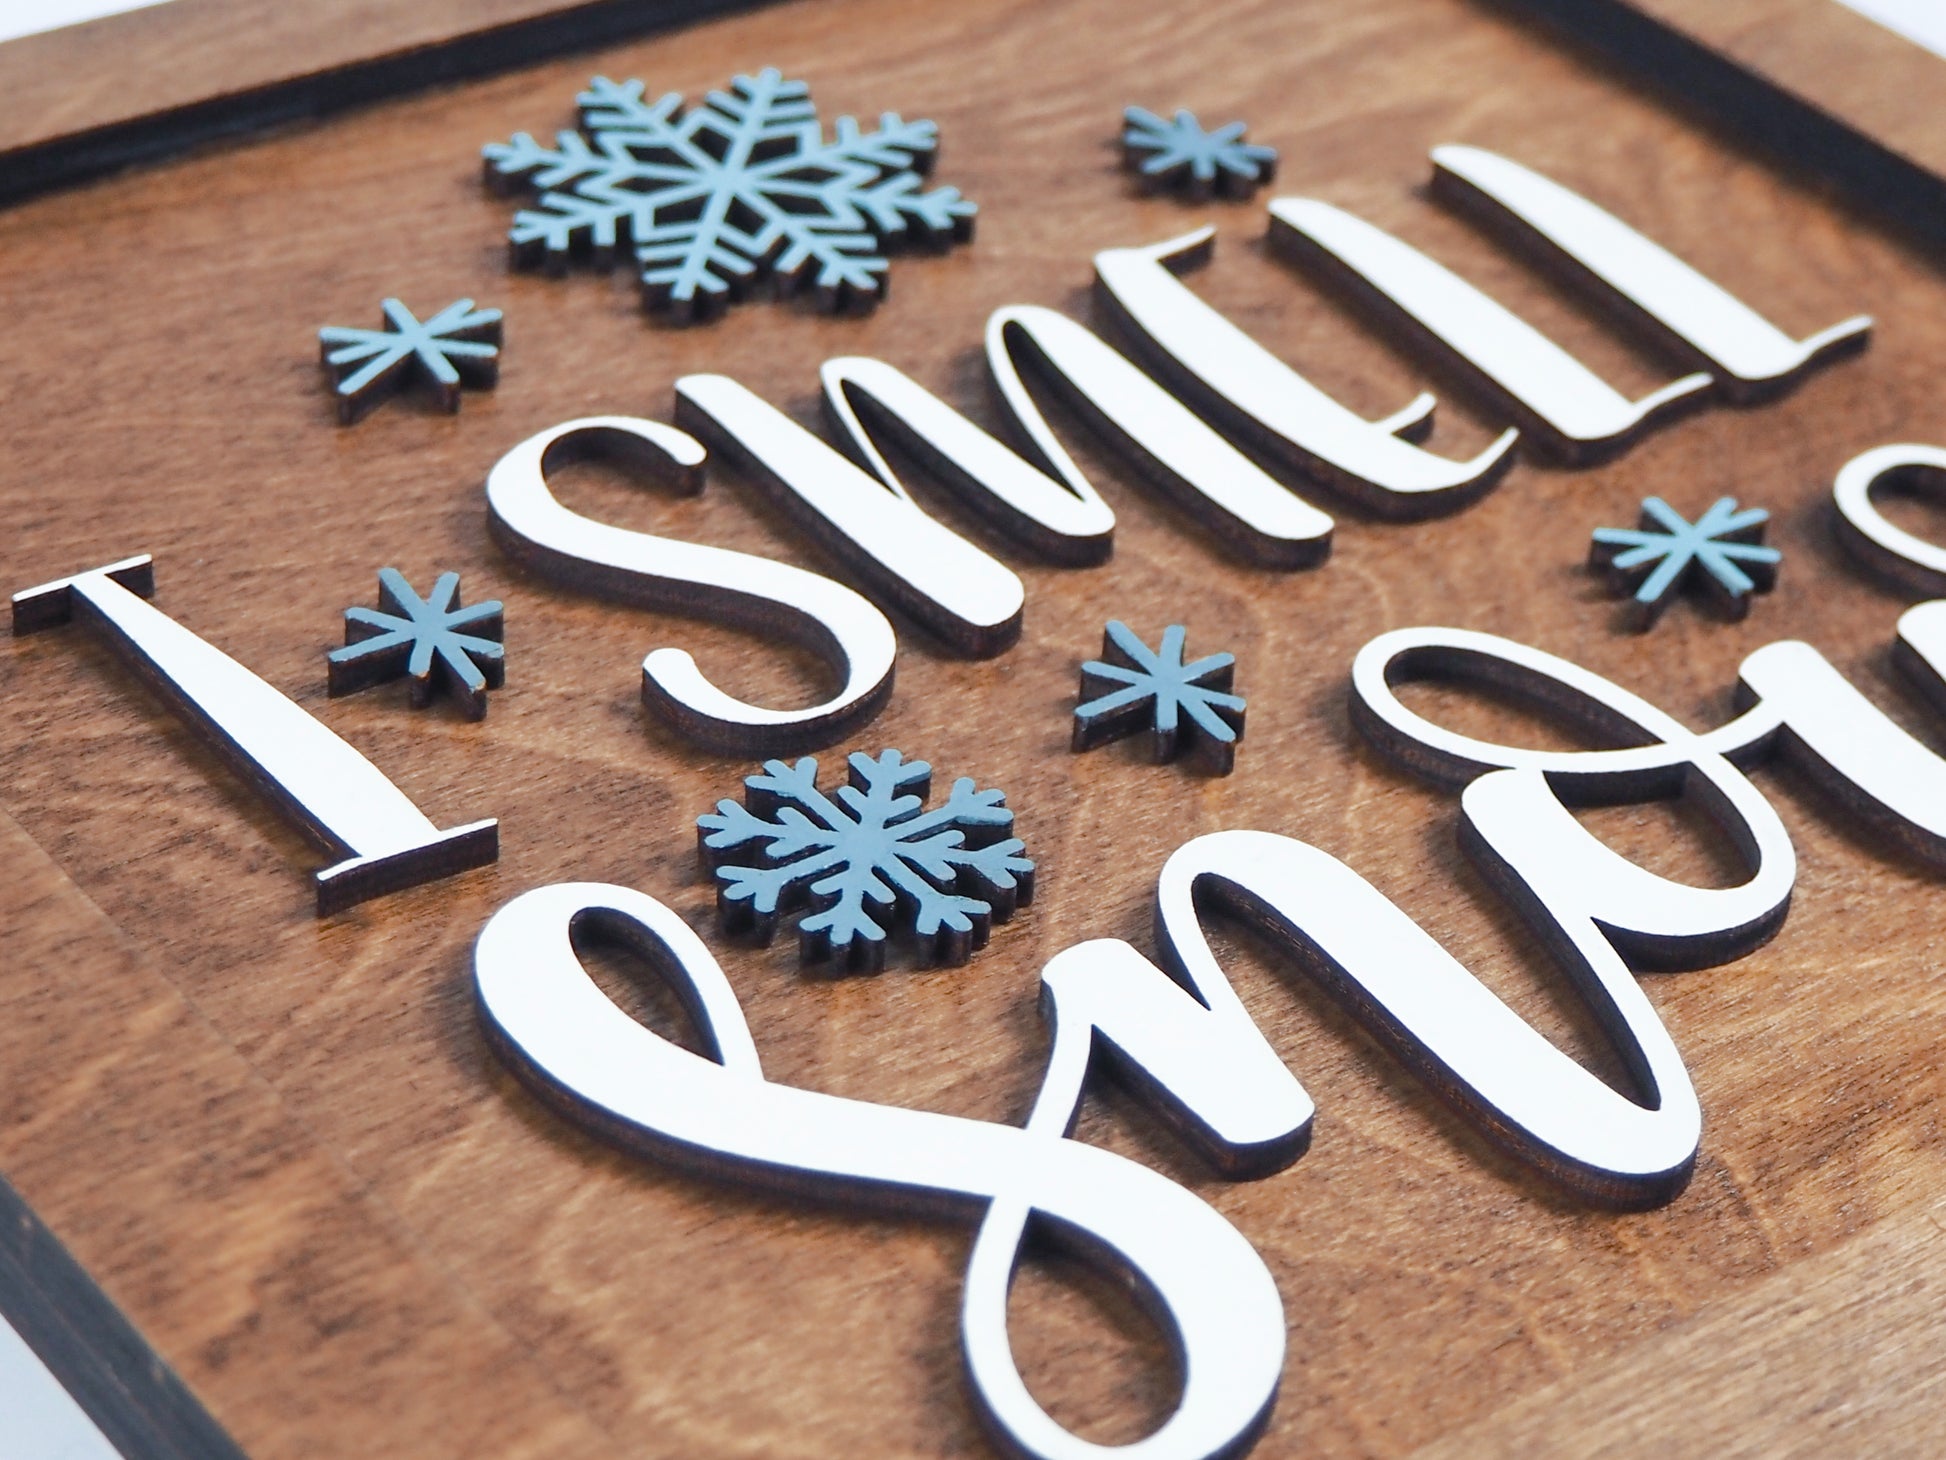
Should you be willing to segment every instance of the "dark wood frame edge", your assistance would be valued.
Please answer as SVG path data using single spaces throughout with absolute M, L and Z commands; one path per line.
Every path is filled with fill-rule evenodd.
M 449 40 L 194 103 L 0 153 L 0 207 L 131 167 L 163 160 L 209 142 L 286 124 L 320 119 L 351 108 L 443 84 L 467 80 L 638 35 L 665 30 L 756 6 L 765 0 L 595 0 L 572 9 L 454 37 Z
M 1812 177 L 1871 213 L 1886 228 L 1937 257 L 1946 258 L 1946 181 L 1808 100 L 1752 72 L 1622 0 L 1478 0 L 1483 4 L 1620 67 L 1631 80 L 1683 111 L 1699 114 L 1784 171 Z
M 0 1312 L 110 1442 L 129 1460 L 248 1460 L 236 1444 L 5 1179 L 0 1176 Z

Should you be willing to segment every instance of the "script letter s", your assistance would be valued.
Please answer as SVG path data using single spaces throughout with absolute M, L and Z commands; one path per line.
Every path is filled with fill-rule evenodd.
M 1188 1100 L 1230 1067 L 1272 1100 L 1268 1110 L 1233 1100 L 1203 1120 L 1210 1142 L 1295 1151 L 1292 1124 L 1308 1123 L 1309 1103 L 1238 1009 L 1213 1009 L 1167 979 L 1128 945 L 1107 940 L 1071 948 L 1048 965 L 1049 1000 L 1074 1014 L 1057 1025 L 1055 1058 L 1027 1128 L 837 1097 L 767 1081 L 734 993 L 708 950 L 676 913 L 647 895 L 614 885 L 575 883 L 543 887 L 510 901 L 484 927 L 475 950 L 476 995 L 489 1043 L 546 1102 L 621 1144 L 702 1173 L 805 1196 L 867 1201 L 915 1213 L 971 1216 L 982 1224 L 968 1272 L 962 1331 L 972 1389 L 982 1417 L 1010 1452 L 1037 1460 L 1213 1460 L 1242 1454 L 1260 1433 L 1274 1402 L 1285 1351 L 1284 1307 L 1264 1262 L 1232 1225 L 1198 1196 L 1150 1168 L 1066 1136 L 1097 1030 L 1163 1078 L 1189 1077 Z M 1125 1446 L 1102 1446 L 1067 1431 L 1035 1402 L 1015 1368 L 1006 1333 L 1007 1291 L 1029 1223 L 1142 1292 L 1182 1358 L 1183 1390 L 1176 1411 L 1152 1434 Z M 601 932 L 634 948 L 672 986 L 698 1028 L 707 1054 L 693 1053 L 635 1022 L 584 971 L 571 940 L 576 929 Z M 1178 1028 L 1123 1016 L 1119 1035 L 1099 1027 L 1092 997 L 1119 983 Z M 1225 1031 L 1247 1034 L 1243 1045 L 1218 1049 Z
M 642 698 L 648 710 L 691 739 L 731 754 L 788 754 L 829 745 L 874 719 L 890 697 L 896 649 L 895 632 L 883 613 L 856 592 L 822 575 L 750 554 L 663 538 L 594 521 L 562 506 L 547 485 L 548 470 L 579 460 L 606 458 L 693 495 L 703 489 L 706 451 L 696 439 L 673 426 L 634 417 L 604 416 L 570 421 L 533 435 L 505 454 L 488 475 L 489 526 L 497 543 L 514 560 L 545 577 L 605 598 L 791 637 L 833 665 L 844 682 L 835 697 L 806 709 L 782 710 L 752 705 L 728 695 L 704 677 L 689 652 L 665 646 L 643 660 Z

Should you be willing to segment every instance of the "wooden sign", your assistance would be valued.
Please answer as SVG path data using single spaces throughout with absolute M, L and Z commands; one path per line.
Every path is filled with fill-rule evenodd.
M 1742 0 L 1568 0 L 1560 4 L 1498 0 L 1656 92 L 1677 109 L 1706 118 L 1791 173 L 1812 177 L 1900 233 L 1935 251 L 1946 245 L 1946 133 L 1932 100 L 1946 83 L 1946 58 L 1914 37 L 1935 33 L 1927 28 L 1904 33 L 1872 17 L 1876 7 L 1823 0 L 1747 3 Z M 1924 27 L 1929 19 L 1915 6 L 1912 25 Z
M 1192 1410 L 1255 1455 L 1903 1453 L 1933 1448 L 1945 1008 L 1936 992 L 1936 709 L 1907 686 L 1934 648 L 1926 457 L 1835 481 L 1868 450 L 1946 443 L 1938 376 L 1946 282 L 1904 243 L 1500 12 L 1434 0 L 1156 7 L 839 3 L 781 6 L 414 96 L 30 201 L 0 214 L 15 326 L 0 341 L 0 477 L 17 633 L 0 656 L 0 1172 L 210 1421 L 248 1456 L 977 1455 L 1125 1446 Z M 762 85 L 805 78 L 819 116 L 936 123 L 934 243 L 828 284 L 758 248 L 798 289 L 718 299 L 652 251 L 599 272 L 562 204 L 482 186 L 535 179 L 586 113 Z M 801 926 L 760 947 L 758 822 L 837 787 L 913 798 L 994 852 L 945 890 L 988 911 L 869 943 Z M 498 352 L 493 390 L 405 391 L 344 427 L 319 349 L 369 347 L 382 299 Z M 1621 331 L 1595 252 L 1667 250 L 1804 357 L 1766 377 L 1697 324 Z M 1278 166 L 1253 197 L 1143 190 L 1119 143 L 1128 107 L 1247 125 Z M 1401 478 L 1278 436 L 1247 410 L 1256 350 L 1299 372 L 1354 441 L 1443 475 L 1401 508 Z M 474 640 L 445 697 L 327 662 L 425 615 Z M 1211 715 L 1180 765 L 1156 726 L 1075 724 L 1076 707 L 1179 670 Z M 1021 446 L 1020 510 L 968 511 L 935 444 L 957 418 Z M 1276 888 L 1412 957 L 1310 953 L 1250 889 Z M 1655 589 L 1622 556 L 1740 563 Z M 1618 857 L 1682 904 L 1604 899 Z M 1121 1051 L 1127 1089 L 1083 1081 L 1100 1043 Z M 872 485 L 856 426 L 913 500 Z M 1100 1246 L 1132 1254 L 1133 1287 L 1101 1281 Z M 1048 527 L 1033 474 L 1067 491 L 1069 517 Z M 1634 769 L 1558 758 L 1624 740 Z M 1576 724 L 1501 690 L 1539 683 Z M 1417 672 L 1486 666 L 1502 689 Z M 940 1200 L 852 1204 L 899 1186 Z

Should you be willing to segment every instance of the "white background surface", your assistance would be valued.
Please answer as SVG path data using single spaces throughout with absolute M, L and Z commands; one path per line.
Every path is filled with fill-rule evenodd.
M 4 1318 L 0 1316 L 0 1450 L 11 1460 L 121 1460 L 120 1456 Z
M 1840 0 L 1847 6 L 1942 56 L 1946 56 L 1946 0 Z
M 165 0 L 0 0 L 0 41 L 35 32 L 54 29 L 102 16 L 147 7 Z

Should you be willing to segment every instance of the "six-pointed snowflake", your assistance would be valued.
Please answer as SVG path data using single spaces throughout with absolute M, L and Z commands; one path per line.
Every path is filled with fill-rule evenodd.
M 516 266 L 540 263 L 558 274 L 579 253 L 606 267 L 621 248 L 633 247 L 647 304 L 684 323 L 714 315 L 767 273 L 782 294 L 806 290 L 825 310 L 867 311 L 884 295 L 888 246 L 914 240 L 940 246 L 971 237 L 975 206 L 950 187 L 922 191 L 938 143 L 935 123 L 885 113 L 874 131 L 842 116 L 827 141 L 805 84 L 767 68 L 754 77 L 742 76 L 685 115 L 679 93 L 648 100 L 642 82 L 596 79 L 578 99 L 581 131 L 560 133 L 551 149 L 525 133 L 484 149 L 487 179 L 496 185 L 529 184 L 542 191 L 538 207 L 518 212 L 508 238 Z
M 483 717 L 487 708 L 486 690 L 504 683 L 503 607 L 497 599 L 458 608 L 459 574 L 442 573 L 429 596 L 422 599 L 397 570 L 387 567 L 379 573 L 381 610 L 353 607 L 345 611 L 345 646 L 328 654 L 328 693 L 336 697 L 403 675 L 411 676 L 410 701 L 416 707 L 425 707 L 437 687 L 450 687 L 474 720 Z
M 1184 664 L 1186 629 L 1179 624 L 1166 628 L 1159 649 L 1152 651 L 1121 621 L 1110 621 L 1104 635 L 1103 660 L 1084 662 L 1081 672 L 1081 702 L 1074 713 L 1072 750 L 1083 751 L 1148 729 L 1153 760 L 1161 764 L 1189 748 L 1217 774 L 1229 774 L 1234 767 L 1235 748 L 1244 731 L 1246 701 L 1232 692 L 1235 659 L 1224 652 Z
M 726 932 L 752 932 L 768 943 L 782 914 L 809 904 L 798 924 L 801 962 L 813 964 L 837 957 L 850 972 L 881 970 L 891 927 L 909 927 L 932 962 L 959 964 L 987 942 L 992 921 L 1004 921 L 1032 899 L 1034 866 L 1011 833 L 1013 817 L 998 789 L 978 790 L 973 779 L 960 778 L 942 805 L 923 811 L 930 787 L 930 766 L 889 749 L 874 757 L 858 752 L 849 757 L 849 782 L 828 796 L 816 783 L 818 762 L 808 756 L 790 765 L 774 759 L 745 781 L 745 803 L 721 800 L 715 813 L 698 818 L 699 848 L 717 879 L 719 913 Z
M 1588 566 L 1605 572 L 1614 591 L 1633 594 L 1625 622 L 1638 632 L 1651 628 L 1685 582 L 1700 584 L 1728 617 L 1739 619 L 1747 615 L 1753 592 L 1768 592 L 1774 587 L 1782 553 L 1761 543 L 1769 515 L 1764 509 L 1737 510 L 1736 498 L 1721 497 L 1693 525 L 1657 496 L 1643 500 L 1639 530 L 1604 528 L 1594 531 Z
M 335 373 L 339 424 L 351 424 L 414 377 L 431 385 L 441 406 L 450 413 L 459 410 L 461 385 L 490 389 L 497 381 L 499 349 L 503 333 L 501 311 L 477 309 L 472 299 L 460 299 L 423 323 L 397 298 L 386 298 L 381 306 L 391 328 L 326 327 L 319 331 L 322 363 Z
M 1199 202 L 1214 196 L 1245 200 L 1273 177 L 1278 153 L 1271 147 L 1244 142 L 1245 123 L 1233 122 L 1206 132 L 1191 111 L 1178 109 L 1172 122 L 1136 105 L 1125 109 L 1125 128 L 1122 137 L 1126 165 L 1137 172 L 1144 185 L 1154 189 L 1170 189 Z

